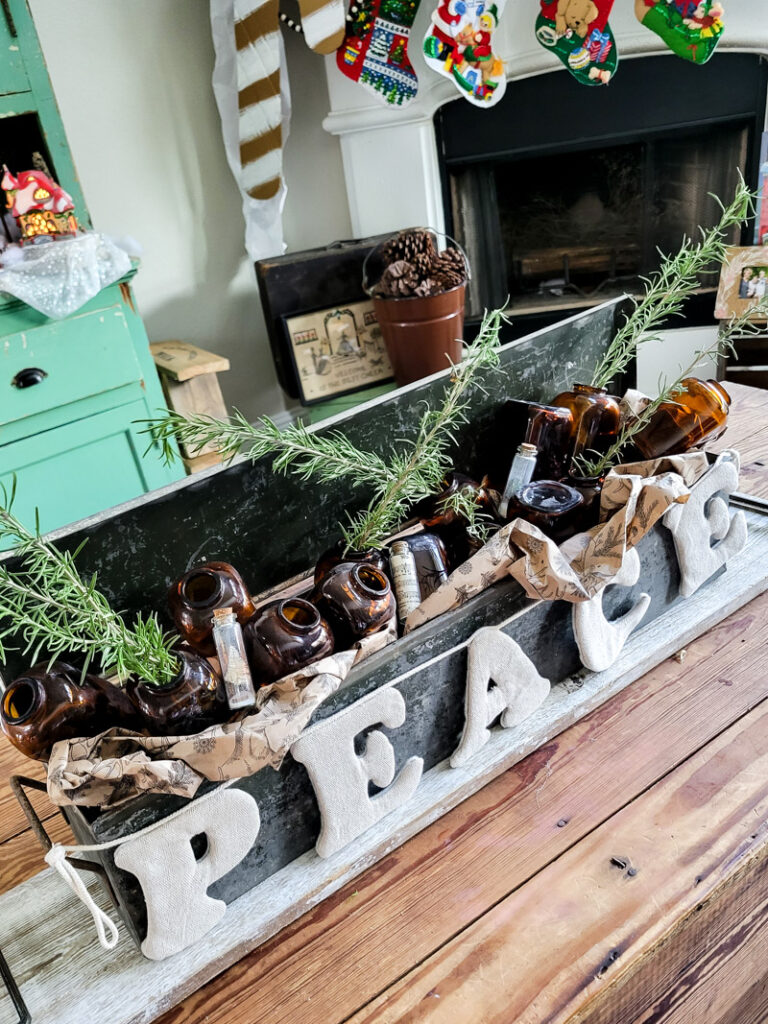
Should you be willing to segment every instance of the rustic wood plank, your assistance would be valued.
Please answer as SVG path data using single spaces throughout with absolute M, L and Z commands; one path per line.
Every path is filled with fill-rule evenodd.
M 700 904 L 659 943 L 634 965 L 612 986 L 590 1003 L 583 1013 L 578 1013 L 569 1024 L 689 1024 L 696 1021 L 711 1024 L 759 1024 L 768 1015 L 768 930 L 764 927 L 768 906 L 768 856 L 752 858 L 736 877 L 727 881 L 713 897 Z
M 715 897 L 735 875 L 768 858 L 768 706 L 761 704 L 623 810 L 516 891 L 350 1019 L 350 1024 L 389 1024 L 407 1019 L 412 1024 L 453 1024 L 457 1021 L 481 1020 L 486 1024 L 563 1024 L 569 1022 L 632 963 L 664 939 L 679 920 L 696 913 L 696 907 Z
M 46 778 L 44 765 L 25 757 L 6 741 L 4 737 L 0 737 L 0 843 L 22 832 L 28 828 L 27 820 L 10 789 L 8 780 L 12 774 L 24 775 L 42 781 Z M 57 813 L 44 793 L 29 791 L 30 798 L 37 812 L 45 821 Z
M 40 873 L 45 868 L 44 851 L 30 830 L 19 834 L 0 844 L 0 894 L 7 891 Z M 56 813 L 46 823 L 46 830 L 53 841 L 64 843 L 74 843 L 74 837 L 65 820 L 60 814 Z
M 727 448 L 735 448 L 740 452 L 742 464 L 739 491 L 757 497 L 768 498 L 768 445 L 765 439 L 765 422 L 768 411 L 768 391 L 728 381 L 727 386 L 732 398 L 732 405 L 727 430 L 719 440 L 707 446 L 709 451 L 719 452 Z
M 296 1019 L 305 1024 L 336 1024 L 395 980 L 573 844 L 768 695 L 768 682 L 757 670 L 768 635 L 768 595 L 764 595 L 688 647 L 684 661 L 667 660 L 606 705 L 533 754 L 359 878 L 163 1017 L 160 1024 L 228 1024 L 242 1011 L 253 1024 L 283 1024 Z M 632 775 L 615 770 L 618 760 L 633 765 Z M 736 651 L 741 661 L 737 679 L 732 672 Z M 703 704 L 709 715 L 697 714 Z
M 155 364 L 164 376 L 176 381 L 182 382 L 200 375 L 227 371 L 231 367 L 228 359 L 189 343 L 177 340 L 150 343 L 150 348 Z

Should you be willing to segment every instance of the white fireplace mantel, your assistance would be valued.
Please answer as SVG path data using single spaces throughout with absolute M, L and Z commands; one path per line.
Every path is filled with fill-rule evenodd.
M 326 61 L 331 110 L 323 124 L 327 131 L 339 137 L 340 141 L 353 233 L 358 238 L 414 225 L 429 225 L 444 230 L 444 212 L 433 117 L 439 107 L 452 100 L 463 102 L 453 84 L 427 67 L 421 55 L 421 43 L 429 22 L 432 0 L 423 0 L 411 36 L 409 55 L 420 81 L 417 97 L 404 109 L 391 108 L 339 72 L 332 57 Z M 494 39 L 496 52 L 505 59 L 509 83 L 504 104 L 513 110 L 509 93 L 515 94 L 513 81 L 553 71 L 568 73 L 554 56 L 539 45 L 534 36 L 535 6 L 510 0 Z M 768 0 L 727 0 L 725 16 L 725 32 L 718 51 L 768 53 Z M 610 21 L 622 60 L 668 53 L 661 40 L 635 20 L 632 2 L 621 0 L 615 4 Z M 586 103 L 592 90 L 584 87 Z M 483 110 L 477 109 L 477 118 L 483 118 Z

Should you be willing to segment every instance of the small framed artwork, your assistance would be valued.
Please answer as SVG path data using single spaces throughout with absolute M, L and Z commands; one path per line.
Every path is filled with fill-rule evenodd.
M 372 300 L 368 299 L 343 306 L 322 309 L 281 318 L 298 378 L 302 405 L 310 405 L 392 380 L 393 375 L 382 334 L 374 312 Z
M 768 293 L 768 245 L 751 247 L 730 247 L 727 251 L 726 259 L 722 266 L 715 308 L 715 319 L 726 320 L 734 316 L 743 314 L 749 307 L 763 301 Z M 764 312 L 759 318 L 766 319 Z

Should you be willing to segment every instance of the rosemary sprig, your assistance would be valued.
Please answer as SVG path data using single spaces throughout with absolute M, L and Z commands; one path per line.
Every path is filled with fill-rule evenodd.
M 469 536 L 484 545 L 492 534 L 498 531 L 498 525 L 493 518 L 478 503 L 476 497 L 464 489 L 459 488 L 441 501 L 438 507 L 439 512 L 452 512 L 460 517 Z
M 693 360 L 672 383 L 663 385 L 657 398 L 653 399 L 637 417 L 627 421 L 622 425 L 616 439 L 604 455 L 592 459 L 582 456 L 575 460 L 579 473 L 589 477 L 600 476 L 619 461 L 623 451 L 630 443 L 648 424 L 659 407 L 665 402 L 669 401 L 672 394 L 684 390 L 682 381 L 692 376 L 703 360 L 710 357 L 723 355 L 727 352 L 734 352 L 733 339 L 735 335 L 747 336 L 764 334 L 766 328 L 754 322 L 755 314 L 768 316 L 768 296 L 742 313 L 731 318 L 726 326 L 721 328 L 715 343 L 695 353 Z
M 186 417 L 173 413 L 146 423 L 152 446 L 158 444 L 167 462 L 177 457 L 176 441 L 193 453 L 212 443 L 228 461 L 240 451 L 252 462 L 269 454 L 276 455 L 272 467 L 277 471 L 294 473 L 302 479 L 316 478 L 322 482 L 333 482 L 343 477 L 352 479 L 356 484 L 374 486 L 373 496 L 367 507 L 341 527 L 347 549 L 368 547 L 382 542 L 403 520 L 412 504 L 438 491 L 450 465 L 449 454 L 456 427 L 466 421 L 466 395 L 480 370 L 498 364 L 499 333 L 505 315 L 499 309 L 486 315 L 475 343 L 467 349 L 463 362 L 454 366 L 444 400 L 438 408 L 424 410 L 415 442 L 399 442 L 399 447 L 386 459 L 374 453 L 357 449 L 339 430 L 321 437 L 300 424 L 282 431 L 268 418 L 253 426 L 238 412 L 227 420 L 198 415 Z
M 11 512 L 16 483 L 10 494 L 0 487 L 0 540 L 11 540 L 24 566 L 14 573 L 0 563 L 0 658 L 6 659 L 4 641 L 19 634 L 25 642 L 23 653 L 33 652 L 30 660 L 35 663 L 44 649 L 52 662 L 60 655 L 84 654 L 83 675 L 95 659 L 105 675 L 115 673 L 122 679 L 134 673 L 149 683 L 163 684 L 172 681 L 180 665 L 171 649 L 177 638 L 162 631 L 155 615 L 137 616 L 131 628 L 113 611 L 107 599 L 96 587 L 96 575 L 84 581 L 74 563 L 83 545 L 73 553 L 62 551 L 25 527 Z
M 677 255 L 664 257 L 659 270 L 648 279 L 644 279 L 645 289 L 644 294 L 617 333 L 593 375 L 592 384 L 596 387 L 605 387 L 626 369 L 634 356 L 639 344 L 653 338 L 655 333 L 667 318 L 682 314 L 685 301 L 700 286 L 699 275 L 716 262 L 722 263 L 725 259 L 729 233 L 732 228 L 742 224 L 750 214 L 754 196 L 741 179 L 732 201 L 726 208 L 715 195 L 722 212 L 719 222 L 713 228 L 701 231 L 701 240 L 695 243 L 691 238 L 685 238 Z

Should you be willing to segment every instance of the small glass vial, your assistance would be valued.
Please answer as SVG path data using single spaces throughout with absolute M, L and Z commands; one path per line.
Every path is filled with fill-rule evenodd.
M 499 512 L 502 517 L 506 516 L 510 499 L 525 485 L 531 481 L 537 464 L 538 450 L 536 446 L 528 443 L 523 443 L 519 446 L 512 463 L 499 507 Z
M 390 562 L 391 576 L 396 595 L 398 620 L 403 623 L 408 616 L 421 602 L 422 598 L 415 558 L 407 543 L 401 540 L 393 543 L 390 549 Z
M 242 630 L 233 608 L 223 608 L 213 611 L 213 637 L 225 686 L 227 699 L 230 709 L 234 711 L 255 705 L 256 696 L 245 652 Z

